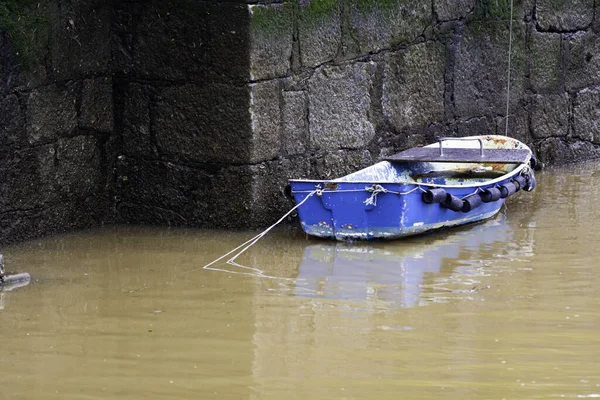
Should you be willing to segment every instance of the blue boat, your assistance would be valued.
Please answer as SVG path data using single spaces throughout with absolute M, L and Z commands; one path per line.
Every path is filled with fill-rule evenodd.
M 533 170 L 535 160 L 531 151 L 524 143 L 506 136 L 491 135 L 456 138 L 440 138 L 438 143 L 410 149 L 386 158 L 372 166 L 333 180 L 316 180 L 298 179 L 290 180 L 285 191 L 295 201 L 303 230 L 309 235 L 343 241 L 399 238 L 484 220 L 496 215 L 508 197 L 521 190 L 530 191 L 536 186 Z

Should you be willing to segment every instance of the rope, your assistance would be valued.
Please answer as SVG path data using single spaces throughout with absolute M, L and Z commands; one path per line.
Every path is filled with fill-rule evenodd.
M 380 185 L 376 185 L 370 188 L 369 187 L 365 188 L 365 191 L 370 192 L 372 192 L 371 196 L 367 199 L 364 202 L 365 205 L 371 205 L 376 206 L 377 204 L 377 195 L 380 193 L 387 193 L 389 192 L 385 188 Z
M 263 237 L 271 230 L 280 223 L 294 211 L 307 201 L 310 197 L 317 193 L 317 189 L 310 192 L 305 198 L 291 209 L 276 222 L 259 234 L 218 258 L 202 267 L 203 269 L 223 271 L 225 270 L 214 268 L 210 268 L 210 266 L 230 255 L 243 247 L 244 248 L 226 262 L 228 264 L 254 271 L 254 274 L 247 274 L 249 275 L 273 278 L 264 274 L 263 271 L 255 268 L 247 267 L 235 263 L 235 259 L 245 252 Z
M 371 193 L 375 190 L 373 186 L 368 186 L 363 189 L 354 189 L 332 190 L 322 190 L 319 192 L 317 192 L 317 195 L 321 195 L 323 193 L 343 193 L 362 192 L 366 191 Z M 382 187 L 382 186 L 378 184 L 374 186 L 384 190 L 380 190 L 385 193 L 390 193 L 400 195 L 404 195 L 409 194 L 417 190 L 425 191 L 426 190 L 418 186 L 406 192 L 401 192 L 389 190 Z M 312 191 L 305 190 L 307 191 L 294 191 L 293 194 L 300 193 L 311 193 Z
M 461 198 L 461 200 L 463 200 L 467 198 L 477 194 L 479 192 L 484 190 L 479 187 L 477 187 L 475 191 L 473 193 L 466 195 Z M 498 186 L 493 186 L 496 187 Z
M 370 205 L 377 206 L 377 195 L 381 193 L 390 193 L 398 195 L 407 195 L 417 190 L 426 191 L 419 186 L 418 186 L 406 192 L 399 192 L 386 189 L 378 184 L 371 187 L 366 187 L 364 190 L 373 194 L 367 199 L 364 202 L 365 205 Z
M 511 0 L 510 7 L 510 11 L 509 34 L 509 43 L 508 62 L 507 85 L 507 89 L 506 112 L 505 136 L 508 136 L 509 116 L 510 91 L 511 64 L 512 42 L 512 36 L 513 14 L 513 0 Z
M 319 196 L 321 196 L 323 192 L 342 193 L 363 192 L 367 192 L 372 193 L 370 197 L 364 201 L 364 205 L 370 205 L 377 206 L 377 195 L 381 193 L 390 193 L 398 195 L 407 195 L 412 193 L 417 190 L 421 190 L 422 192 L 426 191 L 418 185 L 414 188 L 406 192 L 401 192 L 389 190 L 378 184 L 372 186 L 368 186 L 363 189 L 355 189 L 335 190 L 331 190 L 325 191 L 317 189 L 316 191 L 295 191 L 292 193 L 315 193 Z

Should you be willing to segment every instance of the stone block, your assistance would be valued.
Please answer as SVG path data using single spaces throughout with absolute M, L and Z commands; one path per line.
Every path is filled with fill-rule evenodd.
M 281 4 L 257 4 L 248 6 L 250 20 L 249 24 L 250 80 L 260 80 L 284 77 L 291 67 L 291 62 L 293 31 L 293 18 L 291 2 Z
M 506 113 L 508 53 L 509 43 L 508 22 L 471 21 L 468 25 L 456 50 L 456 59 L 454 65 L 454 77 L 453 86 L 455 111 L 458 116 L 495 115 Z M 520 101 L 524 95 L 524 84 L 526 73 L 526 46 L 525 27 L 523 23 L 514 23 L 513 28 L 513 39 L 511 61 L 510 107 L 513 109 L 520 106 Z
M 319 68 L 310 80 L 309 85 L 309 126 L 310 144 L 313 149 L 355 149 L 367 145 L 374 135 L 375 131 L 373 124 L 369 120 L 369 113 L 371 105 L 370 91 L 373 85 L 373 72 L 375 67 L 375 63 L 357 63 L 349 65 Z
M 215 84 L 186 84 L 179 86 L 166 87 L 157 94 L 158 99 L 152 106 L 150 117 L 152 130 L 151 135 L 155 138 L 158 151 L 168 159 L 205 163 L 214 162 L 246 163 L 250 160 L 251 122 L 249 110 L 250 96 L 248 85 L 243 87 Z
M 117 38 L 118 51 L 130 54 L 133 59 L 131 67 L 138 76 L 145 78 L 173 81 L 185 80 L 219 82 L 242 82 L 248 80 L 248 11 L 246 5 L 232 2 L 219 3 L 188 0 L 165 0 L 130 5 L 130 9 L 121 10 L 122 13 L 132 13 L 131 19 L 136 21 L 135 38 L 129 38 L 126 31 Z M 127 72 L 129 68 L 126 55 L 121 67 Z M 134 50 L 129 50 L 130 42 Z M 119 18 L 128 19 L 126 15 Z
M 600 144 L 600 90 L 596 89 L 585 89 L 577 93 L 574 103 L 573 110 L 573 119 L 574 123 L 573 136 L 592 142 L 596 144 Z
M 280 82 L 276 80 L 250 84 L 250 104 L 249 108 L 251 120 L 252 134 L 252 139 L 250 145 L 250 162 L 254 163 L 269 160 L 275 158 L 279 153 L 282 144 L 281 135 L 282 127 L 280 103 Z
M 589 142 L 584 141 L 568 142 L 565 141 L 560 138 L 553 137 L 542 141 L 537 152 L 538 160 L 545 165 L 557 165 L 583 161 L 600 157 L 600 149 Z
M 497 133 L 496 121 L 492 117 L 484 116 L 479 116 L 466 119 L 460 119 L 450 123 L 451 135 L 448 136 L 457 137 L 483 135 L 492 135 Z
M 453 126 L 451 125 L 432 124 L 425 127 L 421 127 L 416 129 L 412 129 L 385 137 L 378 138 L 377 143 L 371 145 L 371 151 L 374 158 L 374 162 L 381 158 L 393 155 L 404 150 L 415 147 L 421 147 L 435 142 L 437 137 L 442 137 L 457 136 L 452 130 Z
M 122 165 L 117 178 L 119 182 L 122 203 L 133 205 L 140 205 L 143 209 L 148 208 L 159 215 L 170 215 L 174 217 L 169 220 L 169 224 L 180 225 L 186 222 L 191 223 L 194 207 L 191 200 L 192 194 L 195 190 L 209 190 L 211 186 L 206 173 L 190 167 L 163 161 L 140 160 L 127 157 L 122 157 L 120 161 Z M 122 215 L 121 219 L 131 222 L 155 224 L 159 221 L 150 221 L 146 218 L 134 217 Z
M 103 195 L 98 195 L 85 198 L 75 199 L 71 201 L 66 201 L 50 204 L 40 212 L 32 216 L 30 223 L 34 224 L 35 230 L 29 230 L 39 236 L 41 232 L 45 235 L 70 232 L 77 229 L 97 227 L 104 223 L 110 223 L 110 211 L 112 207 L 110 203 L 110 197 Z
M 260 228 L 266 228 L 276 221 L 294 206 L 283 194 L 283 190 L 289 179 L 295 179 L 309 176 L 310 165 L 309 160 L 303 157 L 296 157 L 289 159 L 282 159 L 250 166 L 249 169 L 252 174 L 250 196 L 251 194 L 252 206 L 251 213 L 247 214 L 252 226 Z
M 536 18 L 538 27 L 543 31 L 564 32 L 569 32 L 586 29 L 590 26 L 594 18 L 594 0 L 571 0 L 567 1 L 555 0 L 537 0 L 535 9 Z
M 56 79 L 63 80 L 72 79 L 76 76 L 84 76 L 108 74 L 111 70 L 111 32 L 112 10 L 109 3 L 102 1 L 92 1 L 74 2 L 63 2 L 49 13 L 51 29 L 50 51 L 52 74 Z
M 566 44 L 567 62 L 565 74 L 565 83 L 567 90 L 572 91 L 600 84 L 600 41 L 597 35 L 591 31 L 586 32 L 580 32 L 567 36 Z
M 511 3 L 513 7 L 512 12 L 513 18 L 513 22 L 522 21 L 531 21 L 536 0 L 522 0 L 513 2 L 510 0 L 476 0 L 476 6 L 471 19 L 477 21 L 482 22 L 488 25 L 496 24 L 500 21 L 508 22 L 510 20 L 511 10 Z M 508 29 L 508 24 L 505 25 Z
M 299 0 L 297 23 L 298 25 L 298 38 L 301 61 L 302 66 L 311 67 L 317 66 L 334 59 L 342 43 L 342 24 L 340 16 L 340 7 L 339 0 Z
M 156 147 L 152 140 L 151 133 L 151 94 L 152 90 L 149 86 L 135 83 L 130 83 L 124 89 L 121 97 L 123 114 L 123 122 L 122 145 L 120 151 L 125 155 L 137 157 L 151 157 L 156 158 Z
M 530 76 L 532 89 L 537 92 L 544 91 L 556 91 L 560 89 L 563 74 L 562 70 L 563 64 L 562 60 L 563 54 L 561 34 L 555 33 L 541 33 L 533 29 L 531 32 L 530 56 L 531 68 Z
M 211 171 L 206 177 L 206 183 L 202 186 L 196 186 L 189 197 L 193 208 L 192 218 L 194 223 L 213 227 L 236 228 L 244 228 L 253 227 L 252 211 L 256 206 L 252 192 L 252 187 L 255 176 L 250 166 L 230 166 Z
M 283 151 L 286 155 L 300 154 L 306 151 L 308 144 L 308 101 L 306 92 L 302 91 L 285 91 L 283 94 L 283 107 L 282 111 L 283 125 L 282 139 Z
M 311 159 L 311 173 L 314 179 L 334 179 L 352 173 L 368 166 L 373 163 L 373 158 L 368 150 L 338 150 L 334 151 L 322 152 Z
M 437 122 L 443 117 L 444 109 L 444 78 L 446 55 L 445 45 L 435 42 L 427 42 L 393 53 L 388 53 L 385 58 L 382 105 L 384 117 L 398 132 L 404 129 Z
M 10 146 L 17 145 L 15 146 L 23 145 L 25 141 L 24 126 L 25 116 L 18 99 L 16 95 L 11 94 L 0 99 L 0 147 L 9 145 Z
M 509 115 L 508 120 L 509 121 L 508 128 L 508 132 L 506 132 L 506 117 L 495 117 L 496 125 L 496 134 L 503 135 L 507 134 L 507 136 L 515 138 L 526 144 L 531 142 L 532 140 L 529 127 L 529 117 L 528 110 L 521 108 L 517 108 L 514 112 Z
M 101 160 L 102 160 L 98 139 L 93 136 L 86 135 L 59 139 L 56 148 L 56 184 L 59 191 L 65 197 L 84 198 L 98 193 L 102 188 Z
M 447 21 L 460 19 L 464 18 L 475 9 L 476 0 L 434 0 L 434 9 L 437 15 L 437 21 Z
M 29 95 L 27 99 L 26 130 L 28 142 L 35 145 L 42 143 L 47 143 L 55 141 L 60 135 L 69 133 L 77 127 L 77 119 L 76 102 L 78 89 L 76 84 L 69 84 L 62 86 L 52 85 L 33 90 Z
M 417 39 L 433 21 L 432 6 L 431 2 L 416 0 L 379 1 L 348 0 L 347 4 L 350 10 L 350 24 L 353 36 L 358 43 L 361 53 L 377 52 L 383 49 L 389 49 L 395 46 L 411 43 Z
M 569 132 L 570 108 L 570 100 L 568 94 L 564 93 L 562 94 L 535 95 L 532 97 L 531 122 L 531 129 L 533 138 L 540 139 L 550 137 L 565 137 Z
M 96 78 L 83 81 L 79 118 L 79 127 L 86 129 L 90 129 L 101 132 L 108 133 L 112 132 L 114 126 L 113 103 L 113 93 L 112 78 Z
M 70 201 L 64 201 L 45 204 L 41 208 L 29 209 L 23 209 L 0 213 L 0 240 L 3 244 L 16 243 L 46 235 L 69 232 L 76 229 L 96 227 L 103 223 L 110 223 L 109 211 L 111 208 L 109 196 L 94 196 L 88 198 Z
M 55 188 L 55 177 L 56 173 L 55 162 L 55 150 L 50 144 L 16 151 L 4 151 L 0 158 L 0 194 L 0 208 L 1 212 L 16 211 L 23 211 L 38 208 L 43 208 L 46 204 L 57 200 L 57 192 Z
M 128 75 L 134 70 L 134 50 L 137 39 L 136 40 L 137 21 L 139 21 L 144 5 L 143 3 L 133 2 L 117 2 L 113 4 L 112 34 L 111 38 L 113 49 L 112 70 L 117 75 Z
M 126 223 L 137 223 L 169 225 L 204 226 L 232 228 L 251 227 L 256 220 L 253 215 L 256 209 L 269 209 L 273 204 L 258 201 L 263 196 L 253 189 L 253 185 L 264 184 L 271 190 L 278 190 L 271 187 L 273 175 L 271 170 L 265 175 L 260 175 L 253 169 L 258 169 L 260 164 L 256 166 L 216 166 L 206 169 L 201 169 L 160 161 L 122 159 L 124 169 L 129 172 L 127 176 L 121 176 L 122 183 L 121 198 L 117 205 L 118 221 Z
M 2 15 L 0 19 L 0 77 L 0 93 L 14 92 L 18 90 L 25 90 L 42 85 L 46 78 L 46 62 L 48 58 L 49 46 L 50 25 L 48 21 L 48 2 L 11 1 L 13 2 L 2 2 Z

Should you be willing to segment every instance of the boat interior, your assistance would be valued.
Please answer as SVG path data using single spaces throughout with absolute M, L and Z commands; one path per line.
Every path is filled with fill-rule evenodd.
M 437 185 L 465 185 L 484 182 L 495 179 L 512 171 L 520 165 L 520 163 L 468 163 L 446 162 L 405 162 L 383 161 L 335 180 L 331 182 L 369 182 L 392 183 L 419 183 Z

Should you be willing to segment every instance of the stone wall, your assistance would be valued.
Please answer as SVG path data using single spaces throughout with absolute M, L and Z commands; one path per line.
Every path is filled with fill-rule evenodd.
M 279 192 L 289 178 L 326 178 L 342 175 L 404 148 L 431 142 L 437 137 L 505 133 L 510 10 L 510 0 L 302 0 L 253 3 L 191 0 L 6 0 L 0 3 L 0 145 L 1 154 L 0 243 L 73 228 L 112 222 L 213 227 L 258 227 L 267 225 L 291 207 Z M 514 0 L 508 134 L 529 143 L 545 165 L 600 157 L 600 110 L 600 67 L 597 14 L 595 0 Z
M 249 87 L 248 28 L 248 12 L 245 4 L 186 1 L 141 1 L 115 3 L 115 19 L 113 33 L 116 53 L 114 82 L 116 111 L 116 134 L 120 141 L 116 175 L 117 194 L 116 205 L 118 222 L 131 223 L 203 226 L 234 226 L 245 222 L 252 207 L 252 199 L 248 197 L 253 176 L 252 168 L 269 150 L 267 146 L 253 147 L 253 141 L 261 135 L 259 125 L 253 137 L 249 107 L 253 93 Z M 261 101 L 266 93 L 261 93 Z
M 44 234 L 66 231 L 75 228 L 94 226 L 113 219 L 112 182 L 112 168 L 116 152 L 112 149 L 113 115 L 113 104 L 110 35 L 112 6 L 100 2 L 4 0 L 0 5 L 0 243 L 5 244 Z
M 260 204 L 281 204 L 279 212 L 286 208 L 271 195 L 290 177 L 335 177 L 371 163 L 384 156 L 415 145 L 430 143 L 438 136 L 461 136 L 477 134 L 506 134 L 507 80 L 511 17 L 510 0 L 376 0 L 300 0 L 296 2 L 271 3 L 250 6 L 250 54 L 251 86 L 280 85 L 278 107 L 273 107 L 270 121 L 281 121 L 272 132 L 281 138 L 281 149 L 275 158 L 261 164 L 269 174 L 256 183 Z M 600 58 L 596 1 L 516 0 L 513 12 L 508 135 L 518 138 L 531 146 L 543 164 L 557 164 L 600 157 L 600 146 L 597 117 L 600 103 Z M 286 163 L 296 166 L 296 171 L 288 170 Z

